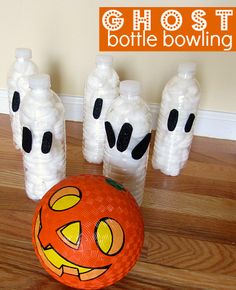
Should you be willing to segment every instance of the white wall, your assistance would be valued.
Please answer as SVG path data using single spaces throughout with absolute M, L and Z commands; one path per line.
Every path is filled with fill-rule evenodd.
M 236 6 L 236 0 L 226 0 L 196 1 L 192 0 L 144 1 L 138 0 L 128 1 L 108 0 L 110 1 L 79 0 L 0 0 L 0 35 L 1 39 L 0 58 L 0 88 L 5 88 L 7 72 L 10 64 L 14 58 L 14 48 L 19 47 L 32 47 L 34 60 L 39 66 L 42 72 L 51 73 L 53 89 L 62 94 L 83 96 L 83 88 L 86 76 L 90 72 L 94 65 L 95 56 L 98 51 L 98 10 L 100 6 L 169 6 L 173 7 L 182 6 L 214 6 L 225 7 Z M 174 53 L 170 52 L 158 52 L 122 53 L 113 53 L 115 60 L 115 66 L 122 79 L 136 79 L 141 81 L 143 86 L 143 95 L 148 103 L 160 103 L 161 92 L 165 83 L 174 73 L 178 62 L 192 60 L 198 63 L 198 76 L 202 89 L 201 109 L 216 111 L 231 112 L 236 112 L 236 53 L 230 52 L 187 53 L 183 52 Z

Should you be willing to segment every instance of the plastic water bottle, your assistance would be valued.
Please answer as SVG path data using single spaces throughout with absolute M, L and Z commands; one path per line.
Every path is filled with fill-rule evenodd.
M 107 113 L 105 122 L 106 136 L 103 170 L 103 175 L 108 177 L 124 185 L 133 195 L 139 205 L 142 203 L 145 181 L 150 139 L 151 139 L 152 117 L 151 113 L 147 105 L 140 96 L 140 83 L 136 81 L 128 80 L 120 82 L 120 97 L 116 98 L 110 107 Z
M 100 164 L 103 160 L 104 149 L 105 135 L 104 121 L 107 111 L 113 99 L 117 97 L 119 93 L 119 78 L 112 66 L 113 61 L 112 56 L 108 55 L 98 55 L 96 59 L 96 68 L 89 76 L 85 87 L 84 106 L 83 133 L 83 156 L 88 162 Z
M 195 78 L 196 64 L 194 63 L 181 63 L 178 67 L 178 74 L 171 79 L 164 88 L 158 121 L 154 145 L 152 160 L 153 169 L 160 169 L 164 174 L 174 176 L 178 175 L 188 159 L 193 136 L 193 126 L 199 103 L 200 97 L 200 90 L 198 82 Z
M 22 101 L 29 90 L 29 84 L 28 80 L 29 76 L 37 73 L 38 71 L 37 65 L 33 63 L 31 59 L 32 57 L 32 53 L 31 49 L 25 48 L 17 48 L 15 51 L 15 56 L 16 60 L 12 65 L 9 72 L 7 82 L 8 89 L 9 111 L 13 136 L 13 140 L 14 144 L 17 149 L 21 149 L 21 137 L 22 129 L 20 124 L 19 115 L 20 108 Z
M 41 199 L 46 192 L 54 185 L 65 177 L 66 171 L 66 150 L 65 146 L 66 142 L 65 130 L 64 109 L 63 105 L 59 97 L 50 89 L 51 85 L 49 75 L 43 74 L 36 75 L 33 75 L 29 80 L 29 85 L 31 90 L 26 96 L 23 101 L 20 116 L 21 123 L 23 128 L 22 139 L 23 160 L 25 172 L 25 187 L 28 197 L 34 200 Z

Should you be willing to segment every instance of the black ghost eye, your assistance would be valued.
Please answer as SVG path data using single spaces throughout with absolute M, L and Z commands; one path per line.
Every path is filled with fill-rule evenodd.
M 13 112 L 17 112 L 19 110 L 20 104 L 20 96 L 19 92 L 15 91 L 13 95 L 12 104 L 12 110 Z
M 30 152 L 32 148 L 32 134 L 30 130 L 26 127 L 23 127 L 22 138 L 22 146 L 23 150 L 27 153 L 31 153 Z
M 43 136 L 41 150 L 43 154 L 45 154 L 49 153 L 52 145 L 52 139 L 53 137 L 51 132 L 49 131 L 47 132 L 45 132 Z
M 113 148 L 115 144 L 115 136 L 114 131 L 110 122 L 106 121 L 105 124 L 105 129 L 107 137 L 108 143 L 110 148 Z
M 117 142 L 117 150 L 121 152 L 125 151 L 127 148 L 129 144 L 133 129 L 132 125 L 128 123 L 124 123 L 120 131 Z
M 143 139 L 143 140 L 139 142 L 133 150 L 132 153 L 132 158 L 136 160 L 138 160 L 142 158 L 146 151 L 149 145 L 151 138 L 151 133 L 148 133 Z
M 176 127 L 178 120 L 178 116 L 179 114 L 177 110 L 176 109 L 172 109 L 174 110 L 171 110 L 168 118 L 167 126 L 169 131 L 174 131 Z
M 185 126 L 185 132 L 187 133 L 191 131 L 193 124 L 193 123 L 195 119 L 195 115 L 192 113 L 190 114 Z
M 101 98 L 97 98 L 94 104 L 93 112 L 93 116 L 96 120 L 97 119 L 100 117 L 102 109 L 103 104 L 103 100 Z

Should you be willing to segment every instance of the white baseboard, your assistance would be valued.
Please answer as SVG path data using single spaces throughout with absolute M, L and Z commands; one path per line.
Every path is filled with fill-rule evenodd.
M 236 113 L 216 112 L 215 111 L 199 110 L 196 120 L 194 132 L 194 135 L 215 138 L 232 140 L 236 140 Z M 77 121 L 82 121 L 83 117 L 83 97 L 77 96 L 62 95 L 60 96 L 65 107 L 65 113 L 66 120 Z M 0 113 L 8 114 L 9 112 L 8 106 L 7 91 L 3 89 L 0 89 Z M 156 127 L 157 117 L 159 110 L 159 104 L 149 104 L 149 106 L 153 116 L 153 129 L 157 128 Z

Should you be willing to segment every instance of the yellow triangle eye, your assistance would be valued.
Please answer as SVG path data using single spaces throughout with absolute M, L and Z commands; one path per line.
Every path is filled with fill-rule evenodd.
M 114 255 L 118 254 L 122 249 L 124 244 L 124 233 L 119 223 L 113 219 L 109 218 L 104 218 L 99 221 L 96 226 L 95 232 L 95 236 L 96 242 L 98 246 L 103 253 L 111 256 Z
M 75 222 L 73 222 L 64 226 L 57 231 L 60 238 L 67 244 L 71 247 L 77 249 L 79 246 L 80 239 L 81 233 L 81 225 L 79 221 Z

